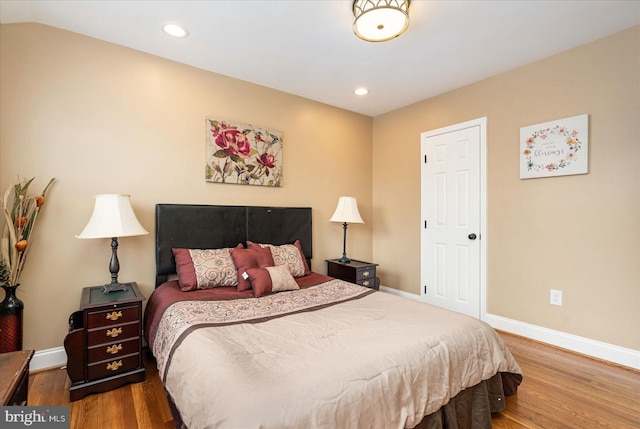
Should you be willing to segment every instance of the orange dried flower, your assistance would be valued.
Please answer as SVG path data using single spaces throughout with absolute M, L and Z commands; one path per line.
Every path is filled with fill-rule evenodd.
M 36 206 L 39 207 L 40 207 L 44 204 L 45 200 L 45 197 L 42 195 L 35 197 Z
M 15 221 L 16 226 L 18 227 L 22 227 L 27 224 L 28 220 L 28 218 L 26 217 L 17 217 Z
M 27 240 L 23 240 L 25 239 L 18 241 L 15 246 L 19 253 L 23 252 L 26 248 L 28 244 Z

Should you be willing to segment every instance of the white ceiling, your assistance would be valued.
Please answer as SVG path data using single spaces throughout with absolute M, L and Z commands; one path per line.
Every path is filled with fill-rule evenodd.
M 236 78 L 248 81 L 370 116 L 375 116 L 451 90 L 609 35 L 640 23 L 640 1 L 553 0 L 505 1 L 444 1 L 412 0 L 410 7 L 410 25 L 406 33 L 389 42 L 373 43 L 360 40 L 352 33 L 352 0 L 322 0 L 114 1 L 0 0 L 0 23 L 37 22 L 79 33 Z M 191 35 L 186 39 L 173 39 L 164 34 L 161 27 L 164 22 L 177 22 L 187 27 Z M 365 96 L 355 96 L 352 91 L 359 86 L 366 86 L 371 92 Z

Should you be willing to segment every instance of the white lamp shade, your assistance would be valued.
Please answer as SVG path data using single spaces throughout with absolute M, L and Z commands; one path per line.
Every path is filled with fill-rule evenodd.
M 130 196 L 122 194 L 100 194 L 95 196 L 95 204 L 93 213 L 88 223 L 80 234 L 75 237 L 85 239 L 92 238 L 107 238 L 133 236 L 148 234 L 137 219 L 130 203 Z
M 335 222 L 358 223 L 364 223 L 360 215 L 358 210 L 356 198 L 347 196 L 341 196 L 339 199 L 338 205 L 333 215 L 330 219 L 330 221 Z

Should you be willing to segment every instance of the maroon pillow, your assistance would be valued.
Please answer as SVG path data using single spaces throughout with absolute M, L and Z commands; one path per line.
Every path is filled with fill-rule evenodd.
M 175 257 L 176 267 L 176 271 L 178 275 L 178 279 L 180 284 L 180 289 L 183 291 L 189 291 L 197 289 L 197 281 L 195 272 L 195 268 L 192 261 L 189 249 L 183 248 L 173 248 L 172 251 Z
M 254 295 L 257 298 L 269 293 L 282 291 L 295 290 L 300 288 L 286 266 L 273 266 L 275 267 L 253 268 L 246 269 L 246 272 L 250 280 Z
M 302 250 L 300 241 L 296 240 L 293 244 L 299 250 L 305 269 L 305 275 L 307 275 L 311 274 L 311 271 L 306 258 Z
M 310 268 L 309 268 L 307 260 L 302 250 L 300 241 L 296 239 L 293 244 L 299 252 L 302 262 L 304 269 L 304 276 L 309 275 L 311 272 Z M 247 248 L 252 249 L 262 248 L 266 246 L 272 246 L 267 244 L 258 244 L 248 240 L 247 243 Z M 276 248 L 279 246 L 273 246 Z M 293 276 L 298 275 L 297 273 Z
M 249 278 L 245 278 L 244 274 L 248 269 L 253 268 L 270 267 L 275 265 L 269 248 L 256 248 L 250 249 L 237 248 L 229 250 L 237 271 L 238 283 L 237 291 L 243 291 L 251 289 L 251 284 Z

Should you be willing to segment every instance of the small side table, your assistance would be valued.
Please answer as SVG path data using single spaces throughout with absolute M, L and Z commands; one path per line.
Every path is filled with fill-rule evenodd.
M 374 289 L 379 291 L 380 280 L 376 275 L 376 268 L 379 264 L 355 260 L 352 259 L 349 263 L 343 263 L 336 259 L 326 260 L 327 264 L 327 273 L 329 276 Z
M 119 291 L 103 294 L 102 286 L 86 287 L 82 290 L 80 310 L 73 313 L 69 318 L 69 332 L 64 341 L 64 346 L 68 357 L 67 372 L 71 381 L 70 392 L 70 400 L 75 401 L 89 394 L 109 391 L 125 384 L 139 382 L 145 380 L 145 369 L 142 360 L 142 303 L 145 299 L 136 283 L 130 283 L 130 287 L 125 291 Z
M 34 354 L 34 350 L 22 350 L 13 352 L 3 353 L 0 354 L 0 405 L 4 406 L 27 405 L 28 391 L 29 367 L 30 362 Z

